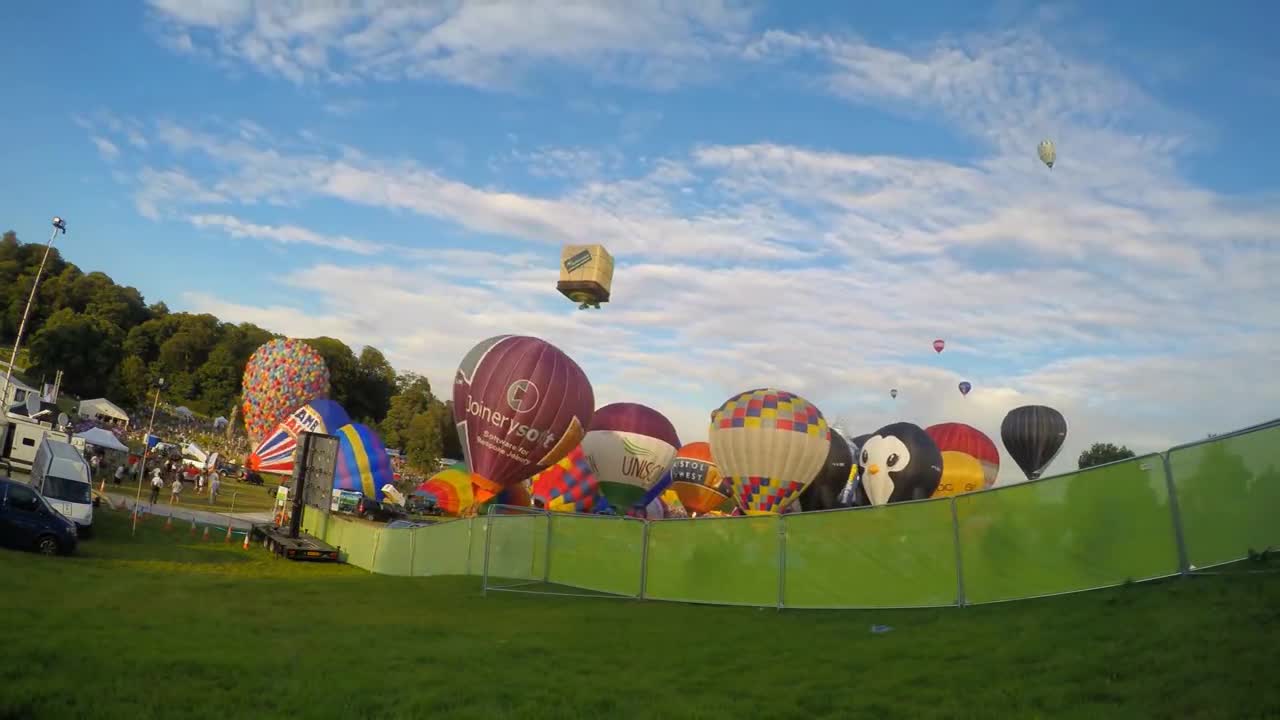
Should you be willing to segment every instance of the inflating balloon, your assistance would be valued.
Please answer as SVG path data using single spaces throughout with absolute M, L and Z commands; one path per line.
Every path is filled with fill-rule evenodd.
M 838 430 L 830 429 L 830 448 L 824 463 L 813 480 L 800 495 L 798 508 L 807 511 L 826 510 L 840 507 L 839 498 L 842 491 L 857 471 L 853 461 L 853 451 L 848 441 Z
M 1023 406 L 1011 410 L 1002 421 L 1001 436 L 1005 447 L 1030 481 L 1036 479 L 1053 460 L 1064 444 L 1067 431 L 1067 424 L 1061 412 L 1046 406 Z
M 591 383 L 576 362 L 552 344 L 531 336 L 501 335 L 484 340 L 465 355 L 455 376 L 453 413 L 463 451 L 477 487 L 477 500 L 484 502 L 508 487 L 536 474 L 556 463 L 580 443 L 593 414 L 594 398 Z
M 933 425 L 925 429 L 943 454 L 943 473 L 940 483 L 932 496 L 937 497 L 989 488 L 995 484 L 998 475 L 1000 460 L 998 448 L 988 436 L 972 426 L 963 423 L 953 422 Z M 970 458 L 972 462 L 956 457 L 960 455 Z
M 1052 169 L 1056 159 L 1056 151 L 1053 141 L 1046 139 L 1040 142 L 1037 149 L 1038 155 L 1042 162 Z
M 590 513 L 596 508 L 598 495 L 598 481 L 580 444 L 554 465 L 535 476 L 530 483 L 535 504 L 552 511 Z
M 624 509 L 645 501 L 647 492 L 659 482 L 670 467 L 680 445 L 674 426 L 665 416 L 653 409 L 637 403 L 612 403 L 596 410 L 581 445 L 598 479 L 601 492 L 615 508 Z
M 701 515 L 718 509 L 728 511 L 732 509 L 732 488 L 712 459 L 710 445 L 700 441 L 687 444 L 678 451 L 671 467 L 672 487 L 684 507 L 691 512 Z
M 861 480 L 857 490 L 859 505 L 878 505 L 929 498 L 937 488 L 943 469 L 941 453 L 935 443 L 923 429 L 911 423 L 899 422 L 884 426 L 871 435 L 862 447 L 860 456 Z
M 774 389 L 757 389 L 741 393 L 729 399 L 713 413 L 708 436 L 713 460 L 731 482 L 738 503 L 749 514 L 776 514 L 796 499 L 817 474 L 830 450 L 830 433 L 825 419 L 819 409 L 803 398 L 788 392 Z
M 328 396 L 330 378 L 328 369 L 321 355 L 308 344 L 300 340 L 279 338 L 270 341 L 257 348 L 246 364 L 242 380 L 243 395 L 241 407 L 250 444 L 257 444 L 293 410 L 314 400 Z
M 456 464 L 437 473 L 424 482 L 418 485 L 413 494 L 430 499 L 445 514 L 456 516 L 466 513 L 474 503 L 471 473 L 464 464 Z
M 967 396 L 973 386 L 967 381 L 963 381 L 958 384 L 958 388 L 962 396 Z
M 295 409 L 267 435 L 246 460 L 246 466 L 253 471 L 289 475 L 293 470 L 298 435 L 303 432 L 313 432 L 331 434 L 351 421 L 346 411 L 337 402 L 327 399 L 317 399 Z
M 379 501 L 383 499 L 383 486 L 394 482 L 394 475 L 385 446 L 377 434 L 366 425 L 351 423 L 338 428 L 334 434 L 339 438 L 339 453 L 335 465 L 334 488 L 361 492 L 364 496 Z

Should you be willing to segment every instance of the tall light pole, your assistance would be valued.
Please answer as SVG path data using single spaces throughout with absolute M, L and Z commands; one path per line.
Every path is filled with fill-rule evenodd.
M 137 521 L 143 482 L 145 478 L 145 468 L 146 460 L 149 449 L 148 444 L 152 431 L 159 397 L 165 383 L 164 378 L 160 377 L 157 381 L 149 422 L 144 437 L 142 456 L 139 462 L 138 477 L 138 487 L 132 517 L 131 535 L 136 535 Z
M 30 294 L 15 338 L 10 360 L 5 375 L 2 388 L 0 388 L 0 398 L 4 403 L 6 416 L 9 407 L 8 398 L 8 392 L 11 381 L 12 373 L 31 307 L 35 298 L 39 283 L 54 240 L 59 232 L 66 234 L 66 222 L 60 217 L 54 216 L 51 221 L 53 228 L 32 286 Z

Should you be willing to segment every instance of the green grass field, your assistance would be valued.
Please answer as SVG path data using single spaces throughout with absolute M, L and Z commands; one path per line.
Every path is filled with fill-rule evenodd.
M 478 578 L 403 578 L 376 576 L 351 567 L 299 564 L 270 558 L 263 549 L 190 541 L 184 528 L 167 534 L 153 518 L 130 540 L 127 514 L 102 512 L 97 537 L 71 559 L 0 550 L 0 603 L 6 608 L 0 654 L 0 718 L 384 718 L 1044 718 L 1235 718 L 1280 716 L 1280 686 L 1274 680 L 1280 638 L 1280 574 L 1199 577 L 1042 600 L 949 610 L 827 612 L 783 611 L 493 593 L 482 598 Z M 869 633 L 871 624 L 891 625 L 886 634 Z

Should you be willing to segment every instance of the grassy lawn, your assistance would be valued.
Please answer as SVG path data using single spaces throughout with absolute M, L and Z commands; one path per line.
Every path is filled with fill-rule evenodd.
M 279 484 L 269 481 L 263 486 L 256 486 L 238 482 L 234 480 L 223 480 L 217 502 L 210 504 L 208 494 L 196 494 L 194 484 L 186 481 L 181 498 L 180 509 L 193 509 L 224 513 L 232 511 L 232 501 L 234 492 L 234 509 L 236 513 L 270 511 L 274 506 L 274 493 Z M 132 484 L 127 480 L 117 487 L 109 479 L 106 484 L 106 489 L 109 494 L 127 497 L 130 501 L 135 498 L 137 491 L 136 479 Z M 170 492 L 167 484 L 160 496 L 161 503 L 167 508 Z M 143 503 L 149 498 L 150 488 L 149 482 L 144 484 L 142 492 Z
M 8 608 L 0 658 L 0 718 L 389 718 L 933 718 L 1238 718 L 1280 716 L 1280 688 L 1273 675 L 1280 630 L 1280 575 L 1273 573 L 1194 578 L 1059 598 L 956 610 L 825 612 L 763 610 L 497 593 L 482 599 L 477 578 L 400 578 L 371 575 L 351 567 L 301 564 L 272 559 L 262 549 L 190 541 L 184 533 L 165 534 L 153 520 L 131 541 L 126 514 L 103 512 L 98 534 L 76 558 L 48 558 L 0 550 L 0 603 Z M 886 634 L 869 633 L 871 624 L 891 625 Z

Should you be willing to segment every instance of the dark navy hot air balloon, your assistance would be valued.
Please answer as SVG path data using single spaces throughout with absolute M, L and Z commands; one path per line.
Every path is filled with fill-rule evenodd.
M 1036 479 L 1053 460 L 1064 445 L 1067 429 L 1066 420 L 1060 412 L 1047 406 L 1029 405 L 1013 409 L 1004 418 L 1001 428 L 1001 438 L 1008 452 L 1030 481 Z
M 476 502 L 485 502 L 507 488 L 555 464 L 581 442 L 594 411 L 593 386 L 577 363 L 555 346 L 534 336 L 502 335 L 483 340 L 463 358 L 454 380 L 453 411 L 459 437 L 477 492 Z

